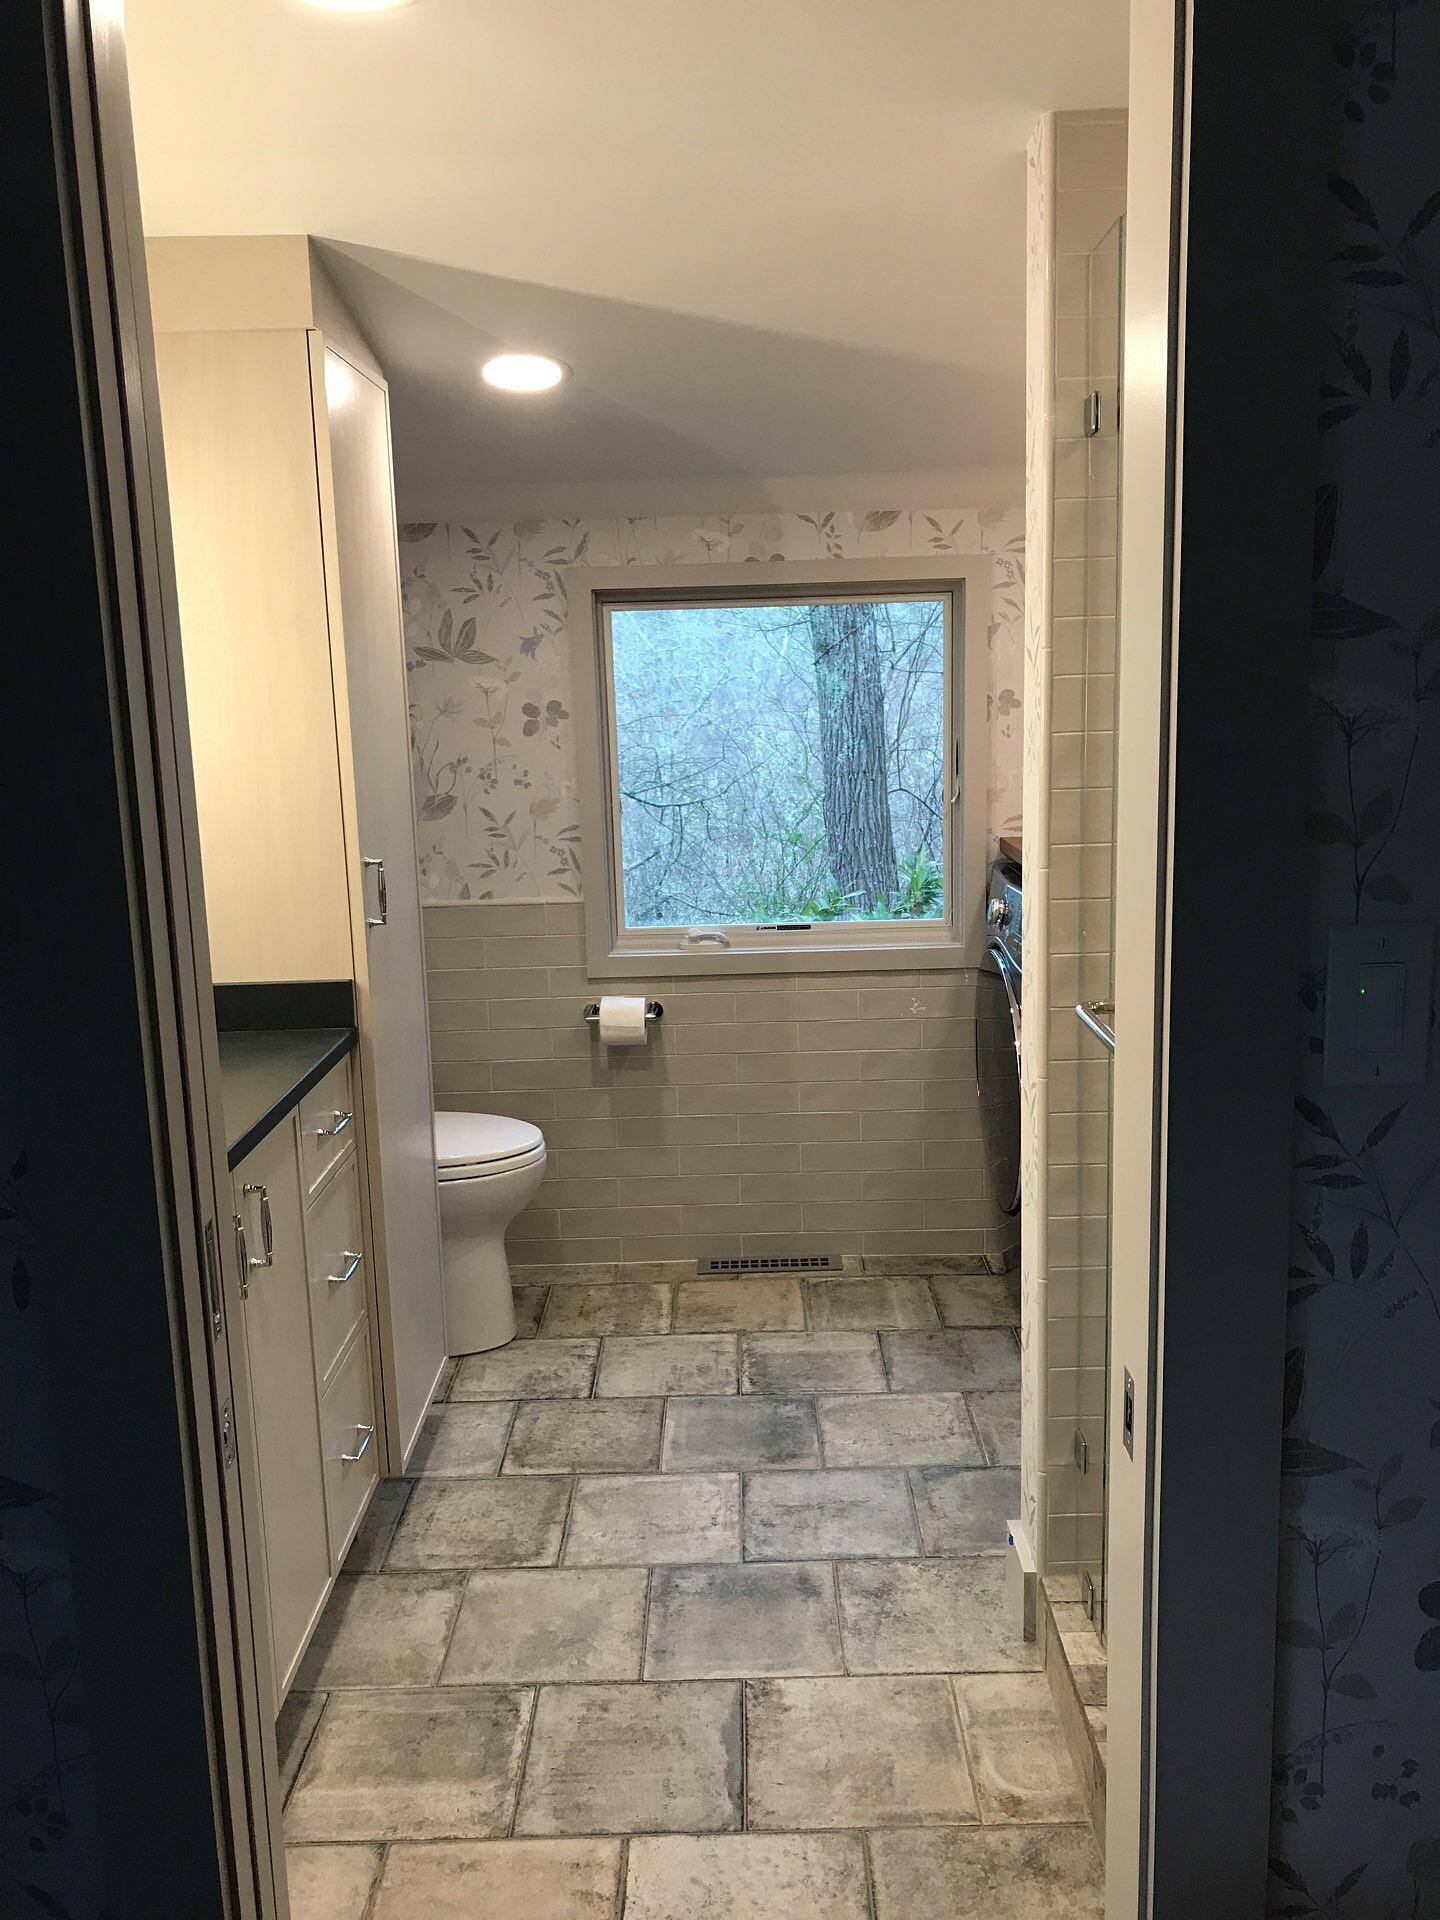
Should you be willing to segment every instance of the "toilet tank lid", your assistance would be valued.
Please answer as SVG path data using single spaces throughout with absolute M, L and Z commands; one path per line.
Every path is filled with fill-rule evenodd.
M 435 1112 L 435 1130 L 437 1165 L 441 1168 L 486 1164 L 530 1153 L 544 1144 L 543 1133 L 533 1124 L 509 1117 L 469 1112 Z

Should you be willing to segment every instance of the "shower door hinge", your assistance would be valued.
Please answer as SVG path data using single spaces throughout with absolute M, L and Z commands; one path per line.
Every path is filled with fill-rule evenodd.
M 1098 390 L 1092 390 L 1086 397 L 1084 403 L 1083 430 L 1085 437 L 1095 437 L 1101 432 L 1101 397 Z

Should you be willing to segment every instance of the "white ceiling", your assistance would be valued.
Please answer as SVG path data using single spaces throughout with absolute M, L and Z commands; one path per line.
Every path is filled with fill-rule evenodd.
M 835 504 L 902 473 L 965 503 L 1019 498 L 1022 457 L 1024 146 L 1041 111 L 1124 103 L 1126 0 L 420 0 L 391 14 L 321 12 L 292 0 L 128 0 L 130 59 L 145 218 L 153 233 L 315 233 L 391 377 L 401 510 L 413 516 L 504 503 L 522 512 L 552 507 L 782 504 L 823 476 Z M 483 390 L 475 369 L 496 344 L 541 348 L 570 363 L 575 377 L 554 395 L 524 403 Z

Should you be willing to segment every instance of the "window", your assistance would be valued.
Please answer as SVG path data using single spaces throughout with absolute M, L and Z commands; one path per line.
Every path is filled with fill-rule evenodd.
M 967 757 L 963 741 L 963 581 L 949 578 L 779 580 L 776 568 L 746 568 L 744 586 L 711 582 L 719 570 L 691 567 L 671 589 L 627 571 L 618 587 L 591 586 L 593 673 L 581 715 L 594 755 L 585 818 L 587 930 L 592 971 L 613 971 L 642 957 L 663 958 L 670 971 L 782 964 L 780 956 L 870 956 L 899 953 L 915 965 L 917 949 L 957 957 L 957 886 L 982 884 L 964 858 Z M 603 849 L 606 872 L 598 875 L 590 848 Z M 572 619 L 582 596 L 572 578 Z

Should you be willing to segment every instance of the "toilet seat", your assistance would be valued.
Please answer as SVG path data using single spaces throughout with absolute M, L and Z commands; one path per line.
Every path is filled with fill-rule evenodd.
M 463 1112 L 436 1112 L 435 1121 L 437 1176 L 442 1183 L 476 1178 L 522 1169 L 545 1159 L 545 1141 L 539 1128 L 528 1122 L 504 1116 Z

